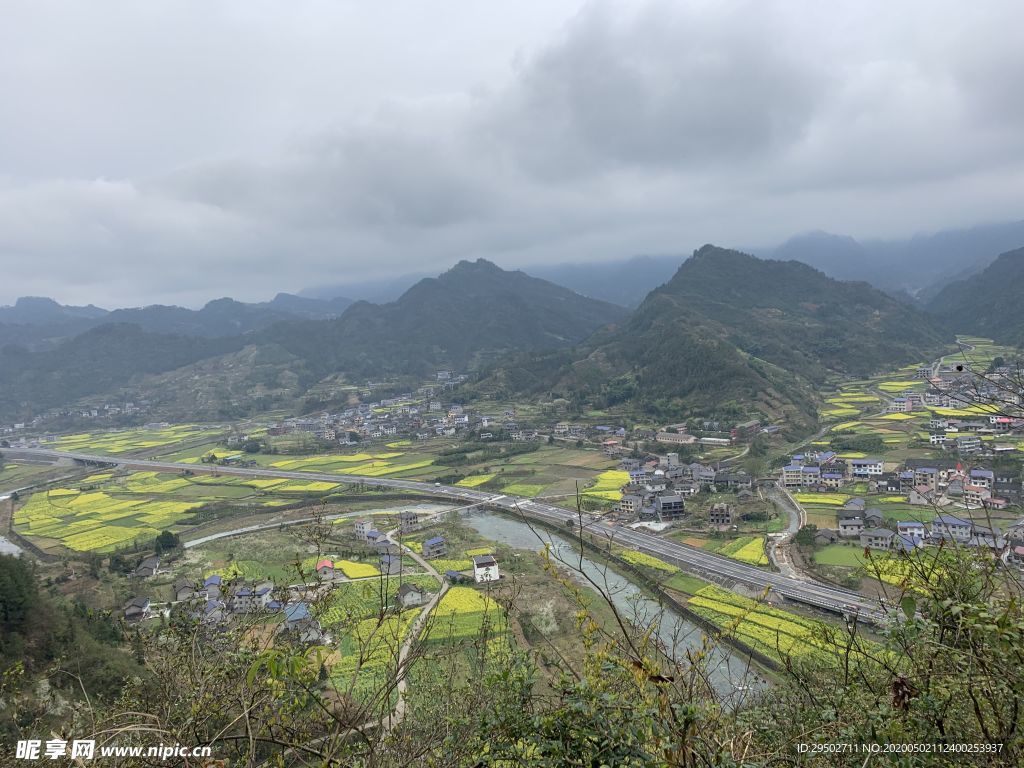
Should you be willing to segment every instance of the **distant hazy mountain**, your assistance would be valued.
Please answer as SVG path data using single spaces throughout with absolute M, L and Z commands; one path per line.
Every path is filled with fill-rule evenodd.
M 411 287 L 421 280 L 430 277 L 429 273 L 420 272 L 400 275 L 396 277 L 371 280 L 362 280 L 341 284 L 328 284 L 308 287 L 299 291 L 298 297 L 329 301 L 335 297 L 344 296 L 356 301 L 367 301 L 373 303 L 388 303 L 396 300 Z
M 88 330 L 106 324 L 128 323 L 152 333 L 212 338 L 233 336 L 267 328 L 276 323 L 299 319 L 310 320 L 331 319 L 340 316 L 352 301 L 340 297 L 326 301 L 279 293 L 272 301 L 258 303 L 243 303 L 227 298 L 215 300 L 196 310 L 173 306 L 158 305 L 109 311 L 93 307 L 77 307 L 63 306 L 49 298 L 20 298 L 13 307 L 0 307 L 0 345 L 14 343 L 35 348 L 51 347 Z
M 669 280 L 685 257 L 681 255 L 662 256 L 637 256 L 632 258 L 591 264 L 571 263 L 548 265 L 536 265 L 528 268 L 531 274 L 565 286 L 583 295 L 632 308 L 638 306 L 650 291 Z
M 353 303 L 352 299 L 340 296 L 334 296 L 328 299 L 319 299 L 284 293 L 278 293 L 271 301 L 252 305 L 252 306 L 274 310 L 286 314 L 307 319 L 330 319 L 340 315 L 349 306 Z
M 901 240 L 855 240 L 849 237 L 821 232 L 812 232 L 796 236 L 774 248 L 755 249 L 758 255 L 776 259 L 792 259 L 811 265 L 838 279 L 864 280 L 890 293 L 905 291 L 926 301 L 948 283 L 984 269 L 998 254 L 1024 245 L 1024 221 L 1019 221 L 944 231 Z
M 77 320 L 92 320 L 101 318 L 107 314 L 106 310 L 90 305 L 83 307 L 61 305 L 52 299 L 43 297 L 20 297 L 13 306 L 0 306 L 0 323 L 19 325 L 54 325 Z
M 534 390 L 582 389 L 599 398 L 599 406 L 634 397 L 656 412 L 755 407 L 766 412 L 801 411 L 808 418 L 815 402 L 808 383 L 822 380 L 831 370 L 860 376 L 893 365 L 919 360 L 944 340 L 929 316 L 862 282 L 839 282 L 802 263 L 763 260 L 738 252 L 707 245 L 682 264 L 669 282 L 651 292 L 629 319 L 613 332 L 596 334 L 573 354 L 523 360 L 499 370 L 495 376 L 507 387 Z
M 670 255 L 666 256 L 641 256 L 604 262 L 586 263 L 533 264 L 522 268 L 529 274 L 568 288 L 581 295 L 631 308 L 637 306 L 650 291 L 670 279 L 685 256 Z M 395 278 L 307 288 L 299 292 L 301 296 L 320 298 L 343 295 L 375 303 L 387 303 L 397 299 L 412 286 L 428 276 L 421 273 L 403 275 Z
M 1024 247 L 1002 254 L 990 265 L 973 276 L 949 284 L 928 301 L 928 309 L 944 322 L 949 329 L 993 338 L 1005 343 L 1024 347 Z

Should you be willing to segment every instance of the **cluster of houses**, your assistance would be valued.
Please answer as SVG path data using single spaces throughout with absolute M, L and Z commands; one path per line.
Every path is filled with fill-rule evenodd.
M 967 469 L 958 458 L 908 459 L 896 468 L 886 469 L 884 460 L 877 458 L 842 460 L 832 451 L 813 451 L 796 455 L 780 471 L 779 482 L 785 489 L 805 491 L 833 491 L 853 482 L 866 481 L 869 492 L 903 495 L 909 504 L 942 507 L 954 505 L 967 509 L 1003 509 L 1022 500 L 1020 468 L 1006 469 L 1003 463 L 992 470 L 979 465 Z
M 721 471 L 703 464 L 681 462 L 678 453 L 671 452 L 651 459 L 624 458 L 620 462 L 620 468 L 629 473 L 629 482 L 621 487 L 622 497 L 617 510 L 624 516 L 636 517 L 642 520 L 674 521 L 687 515 L 685 498 L 709 490 L 734 490 L 741 496 L 751 496 L 755 478 L 742 471 Z M 711 522 L 712 526 L 728 526 L 733 524 L 733 506 L 722 504 Z
M 151 402 L 147 400 L 136 401 L 110 402 L 95 406 L 67 407 L 55 408 L 41 413 L 29 421 L 9 424 L 0 424 L 0 436 L 9 437 L 16 437 L 27 431 L 45 429 L 48 424 L 57 420 L 64 422 L 69 420 L 82 421 L 106 421 L 116 425 L 129 418 L 134 419 L 150 410 Z
M 513 440 L 539 439 L 539 434 L 520 425 L 514 408 L 504 408 L 501 414 L 484 414 L 458 403 L 444 403 L 444 395 L 466 380 L 467 376 L 449 371 L 438 371 L 437 382 L 396 396 L 370 401 L 372 390 L 362 391 L 363 402 L 336 413 L 328 412 L 297 418 L 288 418 L 269 427 L 267 433 L 274 436 L 296 433 L 309 433 L 322 440 L 346 445 L 369 440 L 405 437 L 426 440 L 433 437 L 450 437 L 475 430 L 481 439 L 492 439 L 498 433 L 506 434 Z M 247 435 L 234 436 L 235 443 L 245 442 Z
M 1007 563 L 1024 565 L 1024 519 L 1004 531 L 988 522 L 954 514 L 939 513 L 929 522 L 907 520 L 890 523 L 879 509 L 867 507 L 866 500 L 858 497 L 849 500 L 838 513 L 837 527 L 833 529 L 823 528 L 815 532 L 815 545 L 827 545 L 842 541 L 855 541 L 867 550 L 909 552 L 921 547 L 953 544 L 991 552 Z

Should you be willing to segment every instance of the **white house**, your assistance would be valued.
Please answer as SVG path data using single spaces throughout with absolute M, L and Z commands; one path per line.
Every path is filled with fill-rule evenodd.
M 926 534 L 926 529 L 924 523 L 913 521 L 901 521 L 897 523 L 897 533 L 901 536 L 913 540 L 915 544 L 919 544 L 923 542 Z
M 497 581 L 500 577 L 498 566 L 497 562 L 492 555 L 484 555 L 482 556 L 473 556 L 473 570 L 475 582 L 480 583 L 493 581 Z
M 883 474 L 883 461 L 879 459 L 869 458 L 863 459 L 854 459 L 850 461 L 851 472 L 854 477 L 863 478 L 878 476 Z

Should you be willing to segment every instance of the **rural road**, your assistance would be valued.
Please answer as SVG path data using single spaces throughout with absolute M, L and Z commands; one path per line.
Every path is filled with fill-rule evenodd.
M 850 591 L 769 571 L 654 535 L 612 525 L 595 517 L 583 518 L 585 530 L 619 546 L 636 549 L 670 561 L 700 575 L 736 582 L 756 590 L 770 588 L 779 596 L 844 615 L 857 613 L 865 620 L 880 621 L 884 614 L 878 602 Z M 43 457 L 174 472 L 192 472 L 215 471 L 224 475 L 312 480 L 394 488 L 421 493 L 451 501 L 484 506 L 501 511 L 516 513 L 563 528 L 577 524 L 577 513 L 532 499 L 507 495 L 498 495 L 468 488 L 392 478 L 305 472 L 294 472 L 263 468 L 217 467 L 206 470 L 200 465 L 146 460 L 44 449 L 6 449 L 2 452 L 13 458 L 19 456 Z
M 398 657 L 396 691 L 397 697 L 396 704 L 386 721 L 380 723 L 386 732 L 400 724 L 405 716 L 406 704 L 407 676 L 409 658 L 430 616 L 448 589 L 448 583 L 428 561 L 410 549 L 404 548 L 394 539 L 396 529 L 386 533 L 386 539 L 400 548 L 404 554 L 414 560 L 439 582 L 440 589 L 423 608 L 411 627 L 401 646 Z

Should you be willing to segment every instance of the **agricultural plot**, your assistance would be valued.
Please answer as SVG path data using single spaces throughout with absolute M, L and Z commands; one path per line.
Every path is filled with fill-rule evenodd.
M 803 504 L 827 505 L 832 506 L 844 506 L 851 497 L 846 494 L 834 493 L 799 492 L 791 494 L 797 502 Z
M 474 488 L 484 484 L 496 477 L 494 473 L 488 473 L 466 477 L 456 483 L 457 486 L 470 488 Z
M 109 432 L 83 433 L 61 436 L 54 439 L 47 445 L 59 450 L 74 452 L 90 452 L 112 454 L 134 453 L 156 448 L 162 448 L 186 441 L 204 438 L 214 439 L 224 432 L 223 427 L 206 427 L 186 424 L 169 426 L 156 429 L 132 429 Z
M 863 575 L 896 586 L 903 586 L 914 571 L 914 565 L 909 559 L 880 552 L 872 552 L 871 557 L 865 557 L 864 549 L 855 545 L 832 544 L 816 551 L 814 557 L 816 564 L 845 568 L 856 569 Z M 926 550 L 919 550 L 915 557 L 933 558 Z M 925 559 L 924 564 L 930 563 L 931 559 Z
M 622 495 L 620 489 L 624 485 L 629 482 L 629 473 L 621 470 L 607 470 L 596 476 L 594 485 L 584 490 L 583 495 L 595 497 L 617 502 L 621 500 Z
M 337 638 L 337 651 L 329 656 L 326 663 L 333 684 L 342 690 L 349 690 L 357 698 L 372 692 L 385 680 L 394 676 L 401 645 L 421 610 L 415 608 L 381 618 L 369 618 L 359 622 L 340 633 Z
M 882 392 L 895 394 L 907 390 L 922 391 L 928 386 L 926 381 L 918 379 L 909 379 L 907 380 L 895 380 L 879 382 L 876 386 Z
M 293 503 L 287 496 L 328 490 L 336 486 L 329 483 L 306 483 L 302 481 L 274 481 L 270 484 L 238 477 L 184 477 L 169 473 L 137 472 L 122 476 L 100 473 L 89 476 L 75 485 L 54 488 L 34 494 L 14 514 L 14 525 L 21 534 L 40 540 L 47 540 L 77 551 L 107 551 L 131 544 L 151 540 L 163 530 L 172 530 L 191 517 L 198 508 L 210 503 L 246 500 L 247 505 L 270 507 Z M 267 495 L 270 490 L 286 498 L 274 498 Z M 52 546 L 47 541 L 40 541 L 43 546 Z
M 385 576 L 377 579 L 367 579 L 357 582 L 341 583 L 333 587 L 328 598 L 318 610 L 321 624 L 326 627 L 332 627 L 336 625 L 378 616 L 394 606 L 398 590 L 403 583 L 421 587 L 426 590 L 436 592 L 440 586 L 433 577 L 426 575 L 416 575 L 399 578 Z
M 423 639 L 428 642 L 471 641 L 479 637 L 485 629 L 491 634 L 503 634 L 508 626 L 504 611 L 496 601 L 482 592 L 470 587 L 455 586 L 448 590 L 435 609 L 425 630 Z
M 719 549 L 719 553 L 741 562 L 759 566 L 767 566 L 769 562 L 765 549 L 763 537 L 741 537 L 734 540 Z
M 634 565 L 670 574 L 679 572 L 679 568 L 658 558 L 636 550 L 624 550 L 618 554 L 623 560 Z
M 745 644 L 769 657 L 781 660 L 787 657 L 809 657 L 829 661 L 835 657 L 840 647 L 832 638 L 837 630 L 824 623 L 783 611 L 715 586 L 706 586 L 688 600 L 688 608 Z

